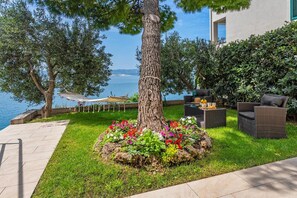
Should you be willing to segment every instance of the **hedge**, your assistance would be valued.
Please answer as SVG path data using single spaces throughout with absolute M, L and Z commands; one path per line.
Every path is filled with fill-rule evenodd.
M 297 26 L 297 22 L 292 22 L 281 28 L 268 32 L 263 35 L 257 36 L 252 35 L 246 40 L 231 42 L 224 46 L 219 48 L 216 53 L 217 60 L 214 64 L 212 71 L 207 73 L 205 77 L 209 88 L 213 89 L 218 98 L 225 98 L 230 105 L 234 105 L 239 101 L 259 101 L 261 97 L 264 93 L 271 93 L 289 96 L 289 113 L 297 114 Z

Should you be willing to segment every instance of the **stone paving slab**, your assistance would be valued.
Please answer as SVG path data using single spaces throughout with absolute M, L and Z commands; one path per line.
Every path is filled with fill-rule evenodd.
M 15 125 L 11 125 L 1 131 L 0 132 L 0 198 L 22 198 L 31 197 L 37 184 L 45 169 L 47 164 L 53 153 L 68 124 L 68 121 L 55 121 L 57 122 L 35 123 Z
M 186 184 L 180 184 L 182 185 L 172 186 L 174 187 L 169 187 L 162 189 L 154 191 L 151 191 L 146 193 L 133 196 L 131 197 L 136 198 L 156 198 L 154 197 L 163 198 L 169 198 L 173 197 L 180 198 L 184 197 L 191 198 L 196 198 L 198 197 L 196 193 L 190 189 L 188 185 Z
M 284 160 L 272 163 L 237 171 L 208 178 L 166 188 L 131 196 L 131 198 L 159 198 L 163 197 L 178 198 L 188 197 L 207 198 L 215 198 L 219 197 L 224 198 L 278 198 L 297 198 L 297 158 L 292 158 L 290 159 Z
M 228 173 L 226 174 L 220 175 L 192 182 L 187 183 L 193 191 L 201 198 L 215 197 L 219 197 L 230 194 L 231 193 L 235 191 L 239 191 L 253 187 L 251 185 L 233 173 Z

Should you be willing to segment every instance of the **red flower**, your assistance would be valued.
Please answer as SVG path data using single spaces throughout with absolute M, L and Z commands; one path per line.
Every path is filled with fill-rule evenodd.
M 121 123 L 121 125 L 127 125 L 128 123 L 128 121 L 127 120 L 123 120 Z
M 165 141 L 166 146 L 167 145 L 173 142 L 171 141 L 173 140 L 169 139 Z
M 177 139 L 174 143 L 175 144 L 180 144 L 181 143 L 181 139 Z
M 126 132 L 123 136 L 124 140 L 127 136 L 127 133 Z
M 177 121 L 171 121 L 170 123 L 170 127 L 173 128 L 177 128 L 179 124 L 178 123 Z
M 135 136 L 136 132 L 137 134 L 137 129 L 135 128 L 131 128 L 126 134 L 130 136 L 131 137 Z
M 111 125 L 110 124 L 109 129 L 113 130 L 113 125 Z
M 182 138 L 183 136 L 183 134 L 179 134 L 179 137 Z
M 177 143 L 178 149 L 182 149 L 182 147 L 179 143 L 178 145 Z

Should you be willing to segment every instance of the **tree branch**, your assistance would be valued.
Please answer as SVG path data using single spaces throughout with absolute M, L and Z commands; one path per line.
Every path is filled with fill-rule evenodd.
M 185 76 L 181 74 L 179 74 L 179 77 L 181 81 L 185 84 L 188 90 L 193 90 L 194 88 L 191 82 L 188 81 L 186 77 L 185 79 Z
M 38 80 L 34 72 L 34 69 L 32 64 L 29 59 L 28 61 L 30 68 L 30 75 L 35 85 L 39 91 L 43 94 L 45 93 L 45 91 L 41 84 Z
M 51 93 L 53 93 L 55 86 L 55 76 L 56 76 L 53 70 L 53 66 L 50 61 L 50 59 L 47 55 L 46 60 L 46 62 L 48 66 L 49 83 L 49 86 L 47 91 Z

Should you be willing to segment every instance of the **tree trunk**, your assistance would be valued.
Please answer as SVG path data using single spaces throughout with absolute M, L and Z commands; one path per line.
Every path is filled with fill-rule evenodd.
M 142 57 L 141 70 L 139 82 L 139 93 L 138 116 L 138 128 L 148 128 L 156 131 L 160 131 L 164 122 L 162 101 L 161 92 L 161 73 L 160 54 L 161 50 L 160 41 L 160 21 L 159 4 L 159 0 L 144 0 L 143 11 L 144 15 L 142 19 L 143 26 L 144 28 L 142 38 Z
M 52 106 L 53 96 L 53 92 L 46 92 L 44 93 L 45 101 L 44 112 L 43 117 L 46 118 L 50 117 L 52 112 Z

